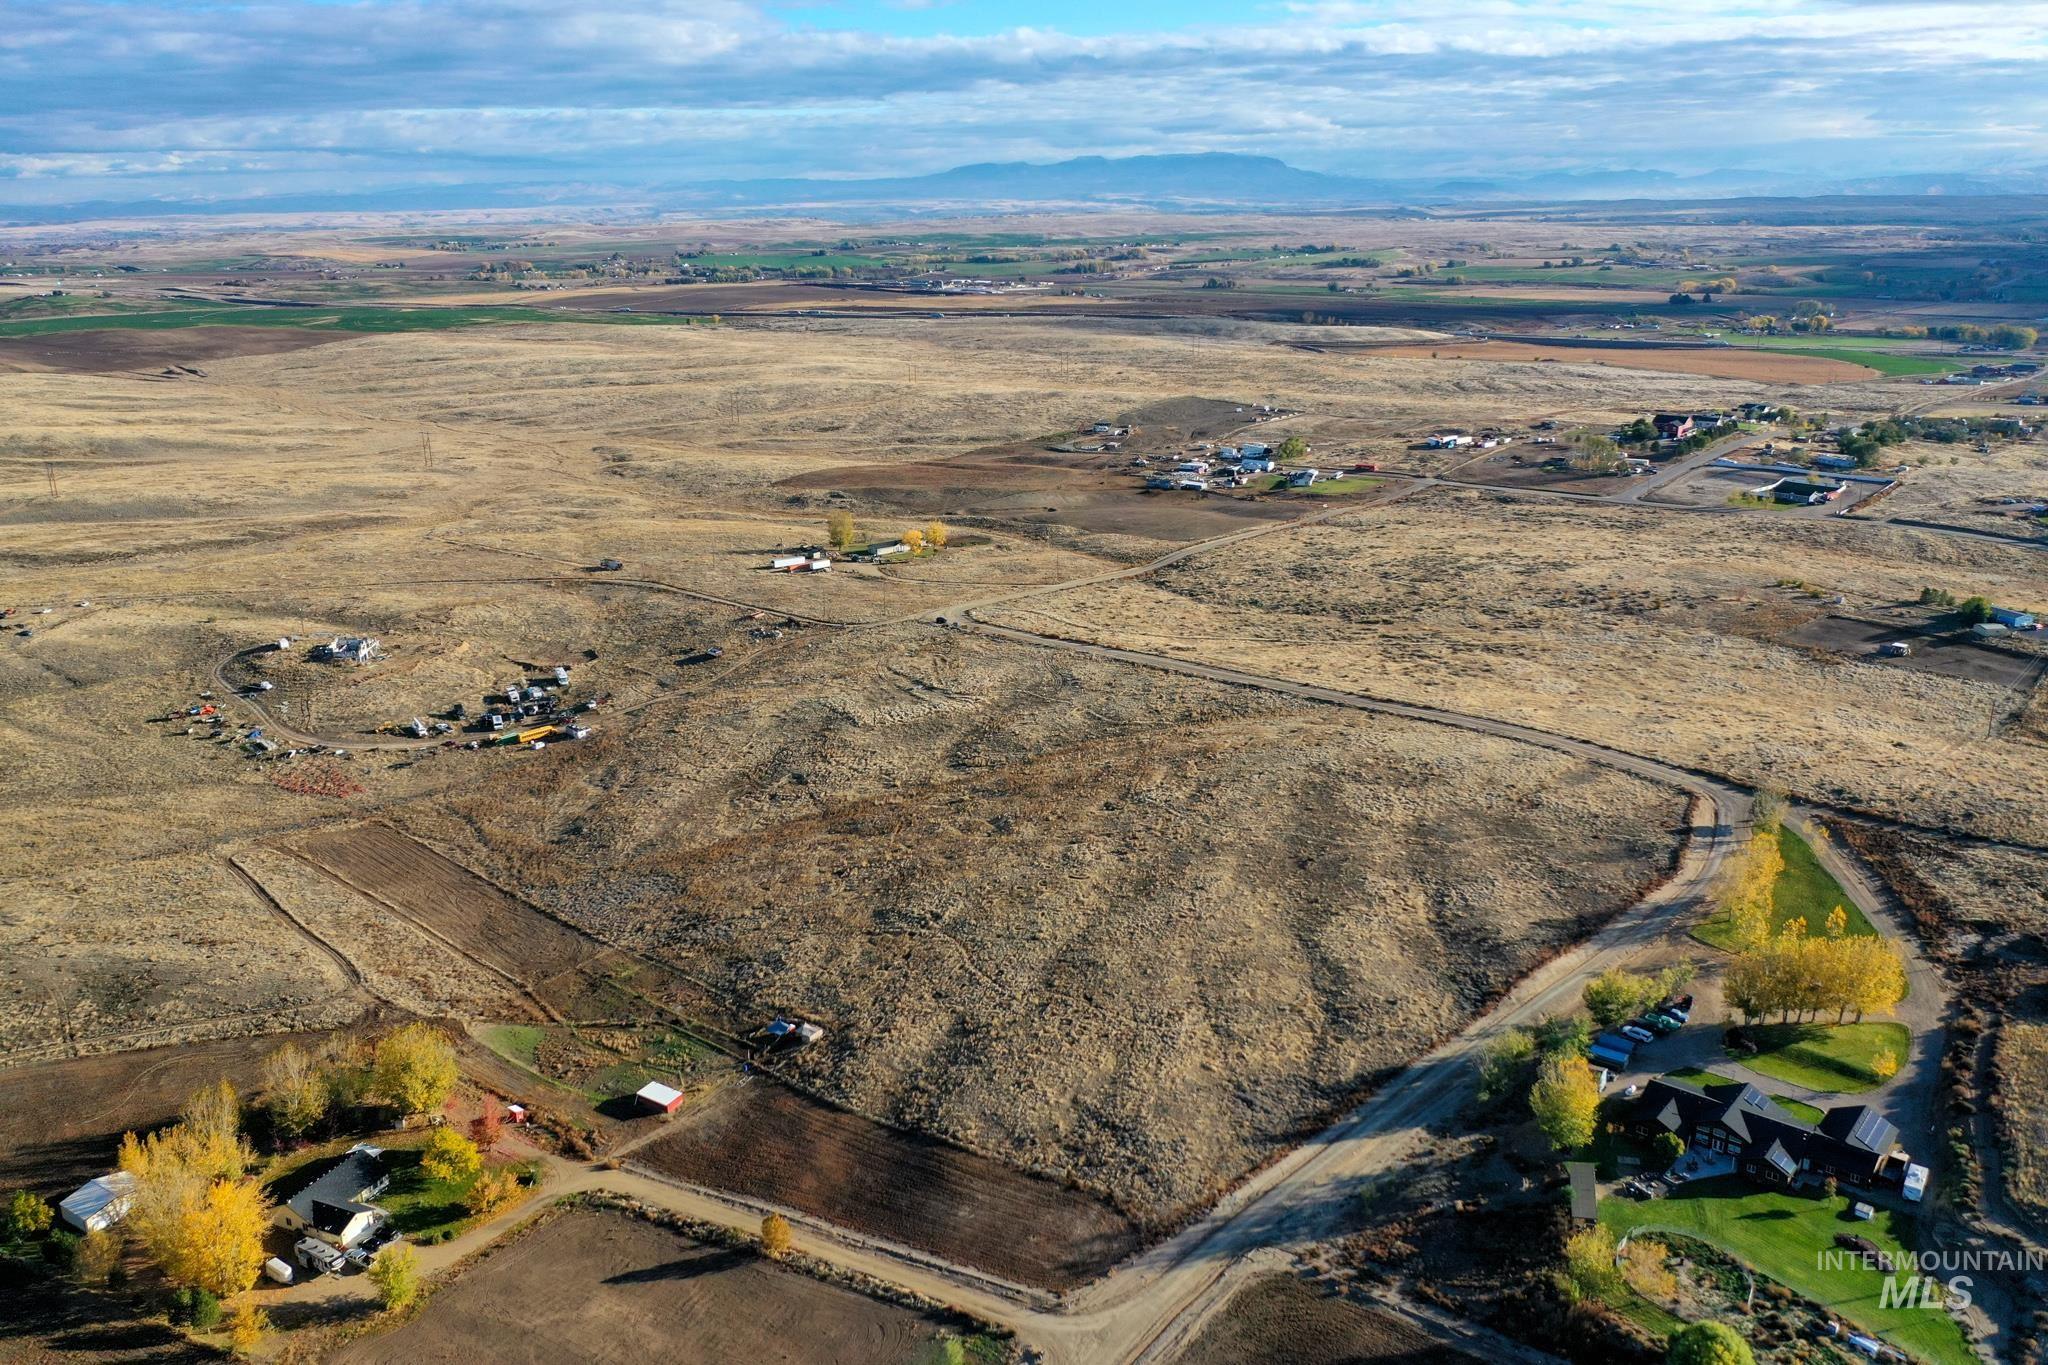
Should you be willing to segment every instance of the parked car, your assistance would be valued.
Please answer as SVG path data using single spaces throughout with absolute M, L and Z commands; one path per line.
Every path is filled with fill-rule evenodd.
M 1616 1031 L 1639 1044 L 1647 1044 L 1655 1040 L 1656 1035 L 1649 1030 L 1633 1024 L 1624 1024 Z
M 1653 1011 L 1643 1016 L 1644 1022 L 1659 1034 L 1670 1034 L 1681 1030 L 1685 1024 L 1685 1019 L 1660 1012 Z
M 1694 1003 L 1694 997 L 1688 994 L 1667 1001 L 1658 1007 L 1660 1012 L 1670 1013 L 1684 1017 L 1688 1017 Z

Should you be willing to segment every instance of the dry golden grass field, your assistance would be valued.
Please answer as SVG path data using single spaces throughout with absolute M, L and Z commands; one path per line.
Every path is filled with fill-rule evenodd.
M 2021 719 L 2031 698 L 2024 689 L 1873 664 L 1854 654 L 1785 643 L 1786 634 L 1831 613 L 1918 624 L 1927 613 L 1896 610 L 1928 586 L 2028 603 L 2048 598 L 2048 563 L 2036 552 L 1898 529 L 1774 515 L 1713 515 L 1575 505 L 1465 490 L 1433 489 L 1388 506 L 1176 565 L 1147 580 L 1079 589 L 994 608 L 989 617 L 1037 631 L 1203 660 L 1530 724 L 1829 801 L 2025 841 L 2048 841 L 2048 746 Z
M 1205 317 L 1168 322 L 955 316 L 765 320 L 717 326 L 516 325 L 342 338 L 295 350 L 176 330 L 0 375 L 0 607 L 15 607 L 0 638 L 0 806 L 13 854 L 0 872 L 0 1062 L 340 1024 L 376 1002 L 474 1023 L 527 1016 L 482 955 L 352 874 L 333 831 L 376 819 L 604 941 L 675 966 L 734 1030 L 792 1011 L 829 1028 L 795 1069 L 828 1098 L 1103 1194 L 1136 1220 L 1161 1224 L 1196 1207 L 1632 899 L 1670 867 L 1687 815 L 1678 793 L 1546 751 L 942 631 L 918 619 L 971 602 L 1020 625 L 1521 721 L 1842 803 L 2029 841 L 2048 837 L 2048 766 L 2027 697 L 1967 678 L 1866 666 L 1782 639 L 1827 612 L 1883 613 L 1928 585 L 2039 602 L 2048 586 L 2034 553 L 1886 528 L 1380 487 L 1337 520 L 1290 528 L 1313 500 L 1155 497 L 1114 459 L 1049 450 L 1101 418 L 1274 406 L 1289 415 L 1245 432 L 1312 441 L 1316 459 L 1448 468 L 1410 447 L 1443 426 L 1609 423 L 1650 411 L 1802 396 L 1786 385 L 1568 361 L 1446 360 L 1298 346 L 1321 330 Z M 391 733 L 560 664 L 597 708 L 587 741 L 475 752 Z M 955 541 L 934 558 L 799 577 L 766 571 L 776 550 L 820 541 L 835 507 L 878 540 L 940 517 Z M 1073 587 L 1214 535 L 1272 528 L 1139 579 Z M 1881 413 L 1911 394 L 1863 377 L 1824 390 L 1832 412 Z M 339 634 L 378 637 L 386 656 L 362 668 L 313 662 L 307 646 Z M 321 740 L 350 757 L 251 758 L 239 741 L 252 724 L 290 748 Z M 187 713 L 208 692 L 236 723 L 220 733 Z

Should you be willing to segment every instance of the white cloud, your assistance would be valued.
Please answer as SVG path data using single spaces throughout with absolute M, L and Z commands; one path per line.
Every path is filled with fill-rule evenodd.
M 646 181 L 818 173 L 906 174 L 977 160 L 1141 151 L 1245 150 L 1358 173 L 1482 175 L 1499 166 L 1698 168 L 1772 159 L 1791 147 L 1838 170 L 1944 169 L 2048 155 L 2048 0 L 1582 0 L 1316 0 L 1248 11 L 1245 23 L 1074 36 L 1021 24 L 1003 34 L 915 36 L 832 25 L 834 9 L 770 10 L 739 0 L 348 0 L 347 4 L 284 0 L 39 0 L 0 26 L 0 161 L 12 178 L 147 179 L 214 186 L 305 154 L 292 182 L 335 173 L 339 188 L 413 179 Z

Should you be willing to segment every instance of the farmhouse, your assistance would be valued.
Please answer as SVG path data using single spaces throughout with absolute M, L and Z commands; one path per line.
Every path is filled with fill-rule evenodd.
M 389 1176 L 381 1149 L 360 1143 L 323 1168 L 277 1211 L 277 1224 L 290 1231 L 303 1232 L 345 1250 L 356 1246 L 375 1232 L 385 1217 L 371 1202 L 389 1186 Z
M 1751 490 L 1749 495 L 1760 498 L 1769 498 L 1779 503 L 1798 505 L 1816 505 L 1835 500 L 1843 490 L 1843 484 L 1828 480 L 1787 477 Z
M 1682 440 L 1692 435 L 1697 427 L 1692 416 L 1685 414 L 1657 413 L 1652 419 L 1654 427 L 1661 438 L 1668 440 Z
M 92 1180 L 59 1202 L 58 1211 L 64 1222 L 81 1233 L 104 1230 L 122 1221 L 128 1213 L 136 1181 L 132 1174 L 119 1171 Z
M 372 661 L 380 652 L 380 642 L 374 638 L 358 637 L 335 637 L 328 644 L 316 647 L 314 654 L 316 660 L 360 664 Z
M 1865 1185 L 1902 1176 L 1908 1159 L 1898 1145 L 1898 1130 L 1875 1110 L 1862 1104 L 1829 1109 L 1818 1125 L 1804 1123 L 1752 1085 L 1732 1082 L 1703 1088 L 1662 1078 L 1650 1082 L 1631 1113 L 1630 1129 L 1637 1138 L 1649 1139 L 1673 1132 L 1688 1144 L 1686 1163 L 1696 1162 L 1709 1169 L 1732 1170 L 1760 1183 L 1791 1186 L 1834 1178 Z
M 1238 468 L 1244 473 L 1252 473 L 1271 472 L 1275 467 L 1274 459 L 1267 455 L 1250 456 L 1246 455 L 1239 460 Z

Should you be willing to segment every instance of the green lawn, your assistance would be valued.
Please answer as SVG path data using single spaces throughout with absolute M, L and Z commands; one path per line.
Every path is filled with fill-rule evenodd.
M 374 1202 L 388 1214 L 392 1226 L 412 1240 L 430 1244 L 458 1235 L 474 1220 L 463 1202 L 482 1172 L 454 1181 L 439 1181 L 426 1176 L 420 1166 L 421 1152 L 417 1149 L 386 1149 L 386 1159 L 392 1170 L 389 1188 Z M 539 1178 L 539 1163 L 523 1163 L 513 1167 L 529 1185 Z
M 1704 1088 L 1710 1086 L 1739 1083 L 1734 1078 L 1693 1066 L 1665 1073 L 1663 1078 Z M 1799 1119 L 1817 1125 L 1824 1116 L 1824 1111 L 1817 1107 L 1797 1100 L 1773 1096 L 1773 1101 Z
M 1785 866 L 1774 888 L 1773 934 L 1794 918 L 1805 918 L 1809 933 L 1821 933 L 1832 910 L 1838 906 L 1845 910 L 1849 935 L 1874 935 L 1876 931 L 1839 883 L 1819 862 L 1811 847 L 1789 827 L 1780 827 L 1780 848 Z M 1724 913 L 1708 919 L 1694 931 L 1695 938 L 1726 951 L 1736 951 L 1733 920 Z
M 1771 1077 L 1814 1090 L 1845 1093 L 1870 1090 L 1884 1083 L 1872 1068 L 1872 1061 L 1879 1052 L 1889 1049 L 1901 1064 L 1908 1058 L 1912 1039 L 1908 1027 L 1890 1020 L 1840 1024 L 1798 1023 L 1754 1026 L 1748 1031 L 1763 1050 L 1755 1057 L 1740 1057 L 1742 1064 Z
M 1829 1200 L 1755 1190 L 1742 1180 L 1731 1178 L 1684 1184 L 1667 1197 L 1653 1201 L 1607 1200 L 1601 1205 L 1600 1219 L 1621 1236 L 1637 1228 L 1680 1233 L 1718 1247 L 1756 1270 L 1918 1358 L 1944 1365 L 1964 1365 L 1975 1360 L 1959 1327 L 1944 1311 L 1882 1304 L 1884 1273 L 1844 1259 L 1838 1264 L 1824 1256 L 1840 1231 L 1867 1238 L 1904 1265 L 1904 1239 L 1911 1234 L 1911 1218 L 1882 1209 L 1872 1222 L 1856 1222 L 1846 1218 L 1847 1198 Z
M 0 321 L 0 337 L 30 336 L 99 329 L 165 330 L 201 326 L 254 326 L 314 328 L 357 333 L 383 333 L 440 330 L 480 325 L 518 323 L 583 323 L 641 325 L 688 324 L 688 318 L 494 305 L 410 307 L 345 306 L 224 308 L 191 307 L 132 313 L 34 318 Z
M 541 1026 L 504 1024 L 484 1027 L 479 1034 L 481 1040 L 495 1052 L 529 1070 L 537 1070 L 536 1053 L 545 1032 Z

